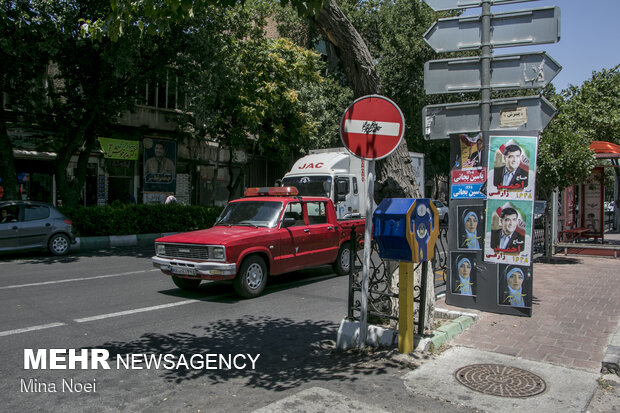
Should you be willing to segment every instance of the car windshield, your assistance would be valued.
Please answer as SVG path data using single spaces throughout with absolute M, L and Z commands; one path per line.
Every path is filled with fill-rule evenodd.
M 295 177 L 285 177 L 282 181 L 282 186 L 293 186 L 297 188 L 300 196 L 314 196 L 329 197 L 331 192 L 332 180 L 331 176 L 299 176 Z
M 229 203 L 220 215 L 215 225 L 242 226 L 250 226 L 274 228 L 277 224 L 279 215 L 282 207 L 282 203 L 273 201 L 242 201 Z

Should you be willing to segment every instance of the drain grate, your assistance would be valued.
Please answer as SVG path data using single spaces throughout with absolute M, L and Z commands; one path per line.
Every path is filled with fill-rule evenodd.
M 504 397 L 519 398 L 525 398 L 535 396 L 543 393 L 546 389 L 546 384 L 544 380 L 535 374 L 528 371 L 513 367 L 497 364 L 476 364 L 466 366 L 459 369 L 455 373 L 455 378 L 463 385 L 473 390 L 484 394 Z

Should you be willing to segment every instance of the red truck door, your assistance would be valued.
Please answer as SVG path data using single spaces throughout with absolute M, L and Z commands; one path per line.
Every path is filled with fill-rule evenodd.
M 311 240 L 310 233 L 304 214 L 303 202 L 290 202 L 285 208 L 283 218 L 295 218 L 295 225 L 280 228 L 280 255 L 278 259 L 278 268 L 274 269 L 273 273 L 281 273 L 295 270 L 304 267 L 307 258 L 303 258 L 310 250 L 310 244 Z
M 339 233 L 335 230 L 336 225 L 329 223 L 328 212 L 327 210 L 328 206 L 328 201 L 309 201 L 305 203 L 308 217 L 308 234 L 310 235 L 308 244 L 309 252 L 304 258 L 304 266 L 313 266 L 335 262 L 337 256 L 339 245 Z

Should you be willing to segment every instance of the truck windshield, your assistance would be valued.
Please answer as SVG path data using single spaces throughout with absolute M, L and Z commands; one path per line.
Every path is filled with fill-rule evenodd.
M 278 219 L 282 206 L 282 202 L 268 201 L 242 201 L 229 203 L 220 215 L 215 225 L 242 226 L 252 226 L 273 228 L 277 225 Z
M 299 176 L 295 177 L 285 177 L 282 181 L 282 186 L 293 186 L 297 188 L 300 196 L 313 196 L 330 197 L 332 182 L 332 178 L 329 176 Z

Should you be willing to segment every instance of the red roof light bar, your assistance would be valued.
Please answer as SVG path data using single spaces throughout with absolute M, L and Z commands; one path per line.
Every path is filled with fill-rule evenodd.
M 288 186 L 289 187 L 259 187 L 247 188 L 244 193 L 244 197 L 263 196 L 296 196 L 299 192 L 297 188 Z

